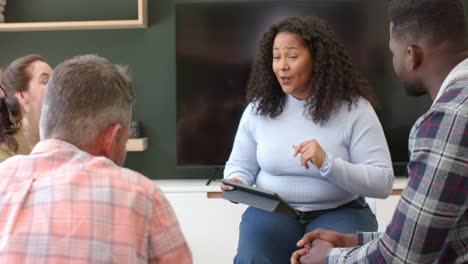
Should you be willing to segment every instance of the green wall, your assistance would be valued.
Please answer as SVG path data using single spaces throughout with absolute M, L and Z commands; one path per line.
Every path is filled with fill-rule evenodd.
M 149 137 L 149 149 L 143 152 L 129 152 L 125 166 L 140 172 L 150 178 L 156 179 L 173 178 L 207 178 L 214 172 L 214 168 L 176 168 L 175 100 L 175 0 L 148 0 L 149 29 L 89 30 L 14 32 L 0 32 L 0 65 L 4 65 L 16 58 L 27 54 L 38 53 L 44 56 L 53 67 L 65 59 L 81 54 L 91 53 L 106 57 L 115 63 L 128 65 L 134 79 L 136 102 L 134 109 L 134 119 L 142 121 L 144 134 Z M 102 19 L 133 19 L 137 17 L 136 0 L 82 0 L 78 1 L 66 0 L 8 0 L 5 13 L 7 21 L 14 22 L 47 21 Z

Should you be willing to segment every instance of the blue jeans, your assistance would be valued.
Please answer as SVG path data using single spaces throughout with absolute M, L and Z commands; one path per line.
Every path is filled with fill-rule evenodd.
M 328 229 L 343 233 L 354 233 L 358 231 L 364 231 L 369 232 L 377 230 L 377 222 L 375 216 L 365 202 L 363 198 L 358 198 L 352 205 L 325 212 L 305 223 L 301 223 L 298 218 L 251 207 L 244 212 L 240 226 L 240 233 L 237 254 L 234 259 L 234 263 L 239 264 L 280 264 L 289 263 L 292 253 L 297 250 L 296 243 L 302 238 L 305 233 L 312 231 L 318 228 Z

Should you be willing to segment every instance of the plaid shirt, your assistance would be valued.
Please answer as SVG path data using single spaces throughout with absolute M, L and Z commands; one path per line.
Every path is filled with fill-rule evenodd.
M 118 166 L 107 158 L 93 156 L 66 142 L 52 139 L 39 142 L 30 156 L 16 156 L 0 163 L 0 263 L 160 263 L 175 264 L 192 263 L 191 254 L 182 234 L 173 211 L 160 189 L 151 181 L 138 173 Z
M 358 239 L 361 246 L 350 248 L 335 248 L 330 251 L 328 257 L 328 263 L 468 263 L 468 174 L 468 80 L 461 80 L 448 87 L 440 99 L 414 125 L 410 135 L 409 146 L 411 157 L 408 165 L 409 177 L 408 185 L 403 192 L 391 222 L 388 226 L 385 233 L 358 233 Z

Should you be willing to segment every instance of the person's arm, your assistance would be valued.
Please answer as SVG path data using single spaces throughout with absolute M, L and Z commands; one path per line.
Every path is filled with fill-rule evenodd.
M 181 230 L 175 214 L 170 204 L 163 194 L 162 191 L 157 188 L 157 189 L 153 196 L 152 207 L 152 214 L 150 224 L 148 228 L 148 263 L 153 264 L 171 264 L 175 263 L 182 264 L 192 264 L 192 256 L 190 250 Z
M 375 239 L 379 238 L 384 234 L 380 232 L 358 232 L 356 233 L 357 237 L 357 245 L 363 245 L 370 242 Z
M 252 111 L 252 103 L 245 110 L 242 116 L 236 135 L 231 153 L 229 159 L 226 163 L 224 173 L 224 178 L 229 179 L 236 178 L 242 181 L 243 184 L 253 185 L 255 181 L 255 178 L 259 170 L 256 153 L 257 149 L 257 144 L 252 134 L 253 120 L 251 119 L 253 114 Z
M 410 179 L 403 192 L 394 214 L 391 222 L 387 227 L 385 234 L 360 247 L 348 248 L 335 248 L 329 251 L 328 263 L 340 263 L 345 260 L 349 263 L 390 263 L 396 259 L 403 263 L 432 263 L 437 260 L 442 263 L 448 263 L 448 260 L 438 259 L 441 251 L 445 250 L 448 242 L 456 237 L 449 237 L 450 232 L 462 215 L 466 213 L 468 206 L 467 200 L 468 186 L 467 168 L 468 160 L 466 149 L 468 142 L 467 126 L 468 122 L 466 114 L 460 114 L 448 111 L 431 113 L 419 124 L 415 131 L 415 136 L 412 146 L 412 153 L 408 167 Z
M 381 234 L 377 232 L 360 232 L 356 234 L 344 234 L 330 230 L 322 229 L 317 229 L 311 232 L 306 233 L 300 241 L 298 241 L 297 246 L 301 248 L 293 253 L 291 257 L 291 264 L 297 264 L 301 263 L 305 264 L 310 263 L 325 263 L 328 257 L 329 253 L 333 253 L 331 257 L 335 256 L 339 257 L 342 250 L 336 250 L 333 252 L 329 252 L 333 248 L 350 248 L 365 244 L 374 239 L 380 237 Z
M 324 163 L 319 170 L 322 176 L 339 185 L 350 192 L 366 197 L 385 198 L 391 193 L 393 186 L 394 178 L 390 155 L 389 151 L 383 130 L 375 112 L 367 101 L 361 101 L 353 116 L 349 119 L 349 124 L 344 132 L 349 135 L 349 149 L 350 161 L 346 161 L 338 157 L 334 157 L 327 153 Z

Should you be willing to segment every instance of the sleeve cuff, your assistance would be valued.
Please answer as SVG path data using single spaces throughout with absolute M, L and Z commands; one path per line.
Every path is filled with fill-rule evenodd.
M 341 255 L 342 257 L 343 252 L 345 252 L 345 248 L 332 248 L 329 252 L 327 258 L 327 263 L 340 263 Z
M 332 158 L 331 156 L 327 151 L 325 159 L 319 171 L 321 175 L 321 176 L 326 177 L 329 173 L 331 169 L 332 165 Z
M 243 177 L 239 176 L 231 176 L 226 178 L 228 180 L 230 180 L 232 178 L 236 178 L 242 181 L 242 183 L 247 185 L 252 186 L 253 184 Z
M 380 237 L 381 235 L 381 233 L 377 232 L 359 232 L 357 233 L 358 237 L 358 245 L 362 245 L 366 244 L 375 239 Z

